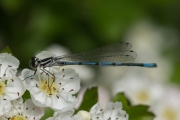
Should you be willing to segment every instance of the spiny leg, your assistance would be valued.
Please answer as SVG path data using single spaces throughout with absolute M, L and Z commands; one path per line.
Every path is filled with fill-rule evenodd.
M 23 80 L 23 81 L 27 79 L 28 78 L 35 76 L 35 75 L 37 71 L 37 69 L 35 69 L 34 74 L 27 77 Z

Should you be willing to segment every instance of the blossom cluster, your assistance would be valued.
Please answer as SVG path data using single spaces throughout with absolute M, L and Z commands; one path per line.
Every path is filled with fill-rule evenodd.
M 76 114 L 74 114 L 75 111 L 74 107 L 79 102 L 75 95 L 80 89 L 80 79 L 77 73 L 73 69 L 69 68 L 64 69 L 64 68 L 58 66 L 42 68 L 41 65 L 37 67 L 36 71 L 28 69 L 22 69 L 21 75 L 17 75 L 17 69 L 19 65 L 19 60 L 10 54 L 6 53 L 2 53 L 0 56 L 0 120 L 37 120 L 41 119 L 44 114 L 44 107 L 49 107 L 55 111 L 54 115 L 46 120 L 103 120 L 107 119 L 116 120 L 128 120 L 129 118 L 128 114 L 122 109 L 122 102 L 109 102 L 104 109 L 97 103 L 92 107 L 90 111 L 80 111 Z M 49 57 L 54 56 L 51 52 L 43 51 L 36 56 L 37 58 L 42 59 Z M 31 99 L 23 100 L 22 96 L 27 89 L 30 93 Z

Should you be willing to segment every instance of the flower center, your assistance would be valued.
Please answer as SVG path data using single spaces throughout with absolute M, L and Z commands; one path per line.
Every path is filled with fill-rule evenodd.
M 13 116 L 13 117 L 9 119 L 12 120 L 26 120 L 26 118 L 24 118 L 24 117 L 20 115 L 15 115 L 17 116 Z
M 39 87 L 41 90 L 42 91 L 46 94 L 48 95 L 52 95 L 57 93 L 57 88 L 56 90 L 57 87 L 52 78 L 50 81 L 46 80 L 42 80 Z
M 138 101 L 143 103 L 148 101 L 149 100 L 149 96 L 147 92 L 148 91 L 142 90 L 138 92 L 136 96 L 138 100 Z
M 166 108 L 163 112 L 164 120 L 177 120 L 177 116 L 178 114 L 174 109 L 170 108 Z
M 1 96 L 5 96 L 5 83 L 1 81 L 0 82 L 0 94 Z

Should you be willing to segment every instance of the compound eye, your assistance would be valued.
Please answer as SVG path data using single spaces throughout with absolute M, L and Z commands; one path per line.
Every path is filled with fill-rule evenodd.
M 32 57 L 29 63 L 29 65 L 32 69 L 36 69 L 37 65 L 38 61 L 37 63 L 38 59 L 39 58 L 33 57 Z

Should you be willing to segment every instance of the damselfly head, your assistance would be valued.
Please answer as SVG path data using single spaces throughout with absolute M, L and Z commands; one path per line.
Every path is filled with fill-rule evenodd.
M 36 69 L 39 64 L 38 60 L 39 61 L 40 60 L 36 57 L 32 57 L 30 61 L 29 60 L 29 65 L 32 69 Z

